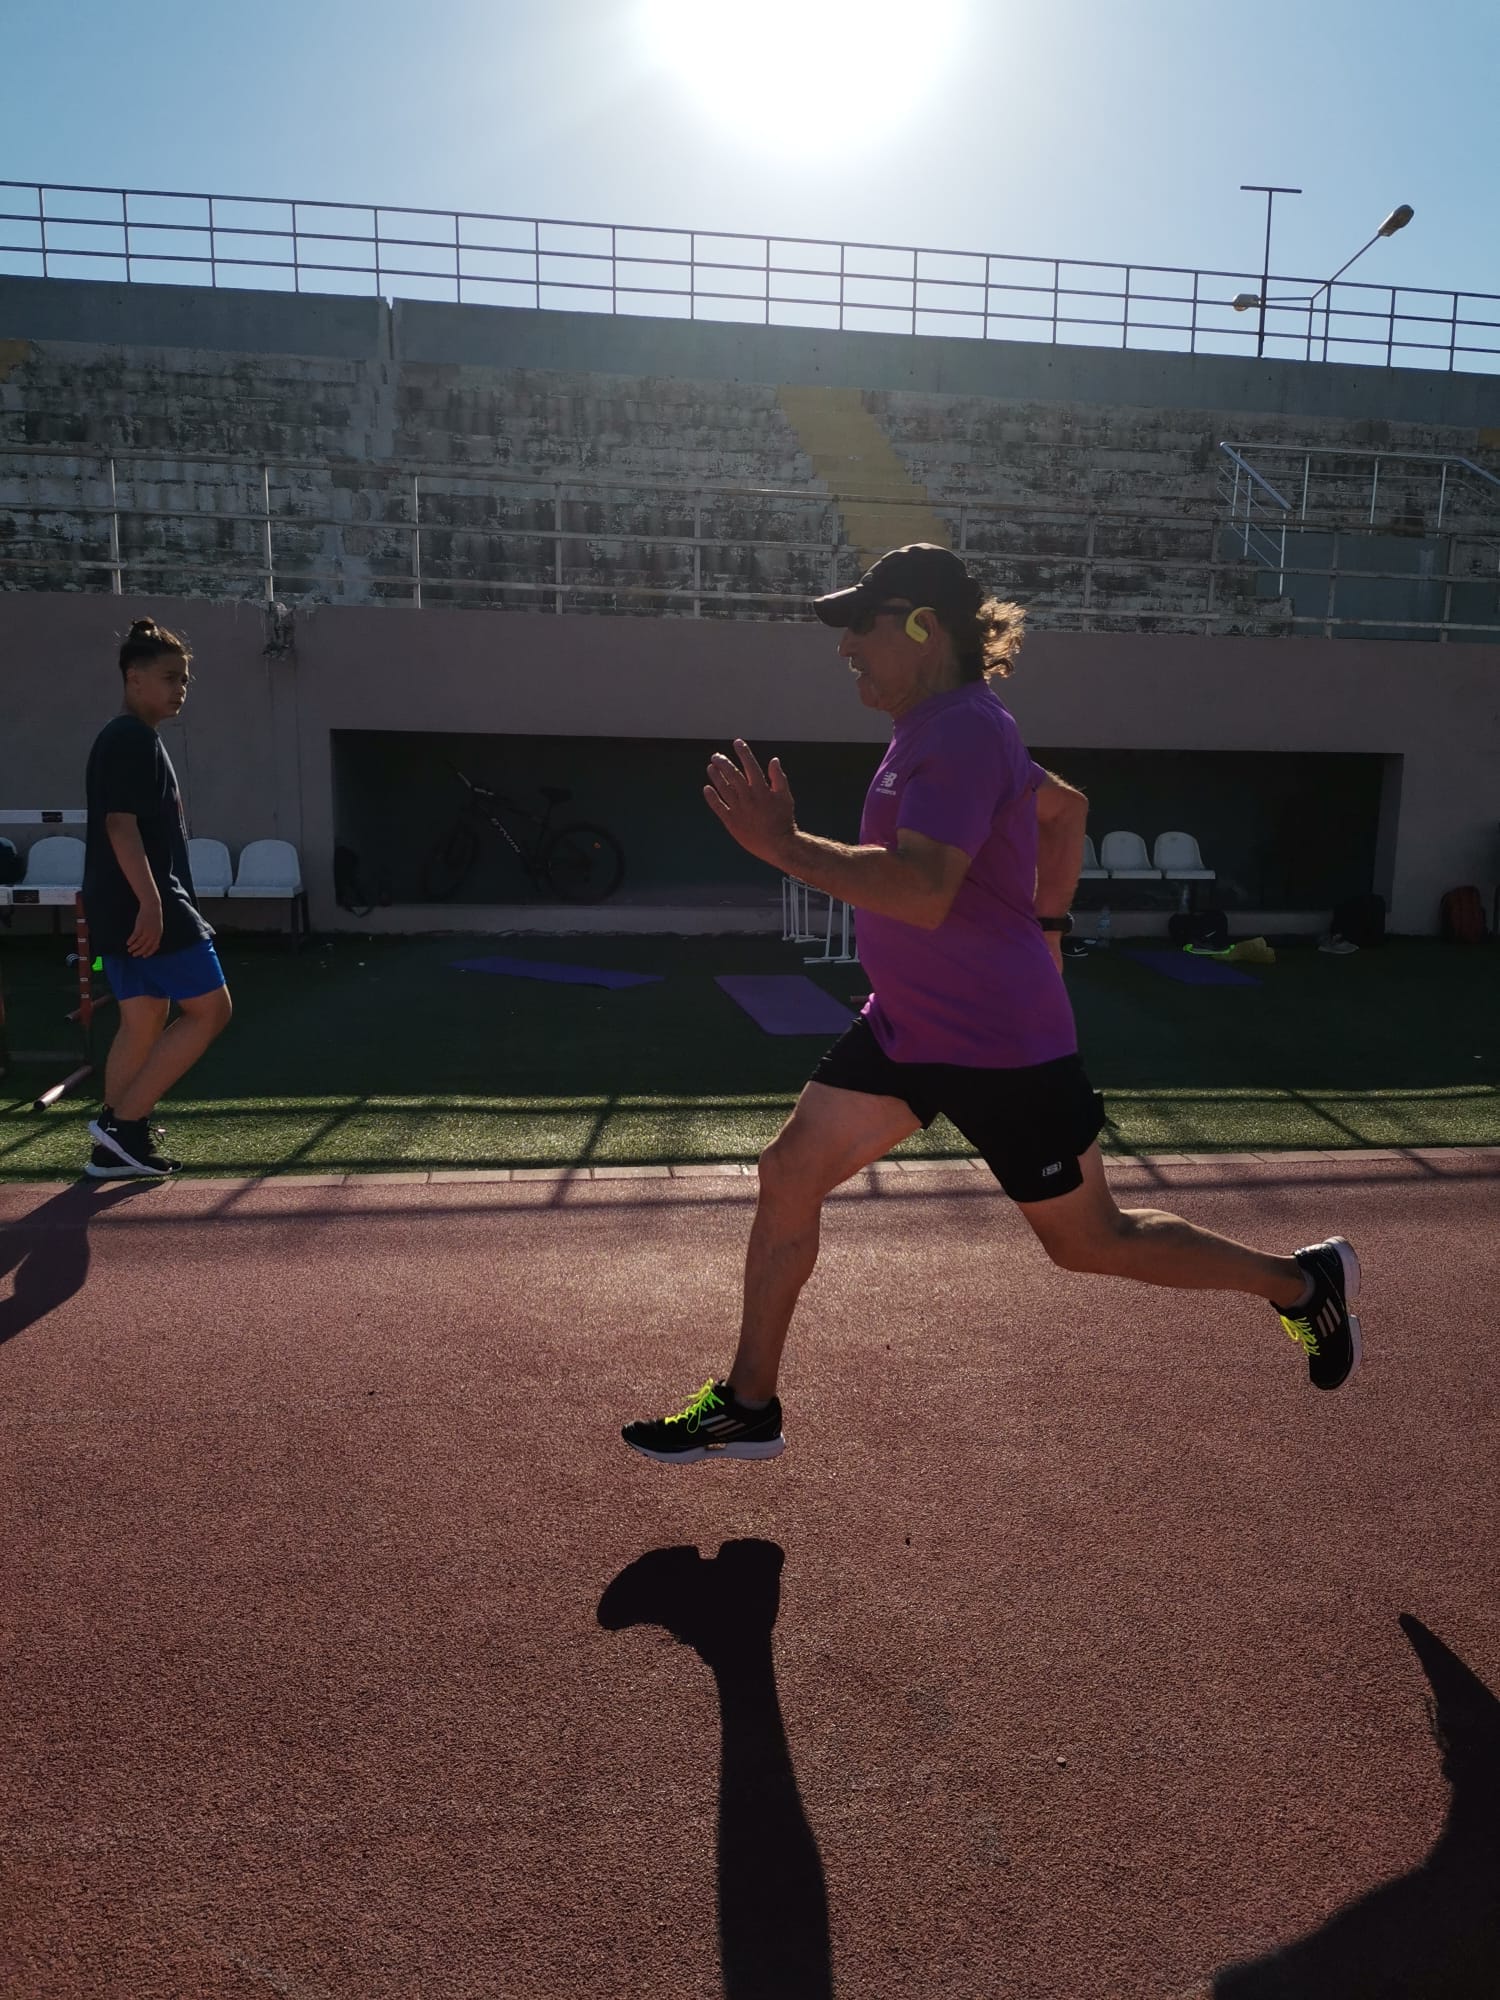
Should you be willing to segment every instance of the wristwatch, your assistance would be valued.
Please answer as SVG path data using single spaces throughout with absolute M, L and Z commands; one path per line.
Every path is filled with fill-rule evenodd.
M 1067 936 L 1074 928 L 1072 915 L 1068 913 L 1060 916 L 1043 916 L 1038 919 L 1041 929 L 1045 932 L 1057 932 Z

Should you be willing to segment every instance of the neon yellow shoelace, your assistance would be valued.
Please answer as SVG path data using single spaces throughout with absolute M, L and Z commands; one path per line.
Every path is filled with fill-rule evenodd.
M 1284 1314 L 1277 1314 L 1284 1330 L 1303 1350 L 1309 1359 L 1317 1358 L 1320 1351 L 1318 1339 L 1308 1318 Z
M 690 1432 L 697 1428 L 703 1416 L 724 1407 L 722 1399 L 717 1392 L 714 1384 L 710 1379 L 689 1404 L 680 1412 L 665 1418 L 666 1423 L 685 1422 Z

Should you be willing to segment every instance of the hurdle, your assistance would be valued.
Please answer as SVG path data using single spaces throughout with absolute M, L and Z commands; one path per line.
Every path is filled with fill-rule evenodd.
M 79 1027 L 84 1061 L 33 1099 L 32 1110 L 43 1112 L 95 1072 L 91 1031 L 96 1011 L 111 1002 L 112 995 L 95 996 L 93 985 L 93 958 L 88 923 L 81 892 L 66 886 L 0 885 L 0 912 L 27 907 L 71 908 L 73 915 L 74 950 L 67 958 L 76 975 L 77 1004 L 64 1016 L 67 1023 Z M 21 1064 L 76 1061 L 77 1049 L 11 1049 L 9 1042 L 3 976 L 0 976 L 0 1075 Z M 88 814 L 82 809 L 0 810 L 0 825 L 45 826 L 86 824 Z
M 812 927 L 810 897 L 812 893 L 826 895 L 827 903 L 822 951 L 804 956 L 804 962 L 840 964 L 857 962 L 857 955 L 851 947 L 851 905 L 823 891 L 814 891 L 798 878 L 783 875 L 781 884 L 783 941 L 794 943 L 817 943 L 819 934 Z M 835 910 L 838 911 L 839 951 L 834 950 Z
M 804 955 L 804 963 L 848 964 L 857 962 L 857 953 L 852 949 L 851 926 L 851 907 L 849 903 L 828 895 L 823 946 L 822 952 Z M 839 951 L 834 950 L 835 911 L 838 915 L 839 935 Z

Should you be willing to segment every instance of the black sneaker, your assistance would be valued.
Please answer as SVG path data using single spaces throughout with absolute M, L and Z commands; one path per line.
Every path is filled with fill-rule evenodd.
M 660 1463 L 688 1464 L 710 1457 L 762 1460 L 778 1457 L 785 1448 L 780 1401 L 774 1398 L 764 1410 L 748 1410 L 739 1405 L 726 1382 L 707 1382 L 682 1411 L 658 1420 L 639 1421 L 622 1427 L 622 1439 L 634 1450 Z
M 1305 1350 L 1311 1384 L 1322 1391 L 1341 1387 L 1360 1364 L 1362 1356 L 1361 1325 L 1352 1309 L 1358 1300 L 1361 1274 L 1359 1260 L 1347 1239 L 1336 1237 L 1293 1253 L 1296 1262 L 1306 1271 L 1316 1287 L 1312 1299 L 1294 1312 L 1277 1310 L 1284 1330 Z
M 121 1121 L 111 1113 L 107 1120 L 102 1116 L 90 1123 L 89 1132 L 96 1144 L 85 1172 L 93 1178 L 165 1177 L 179 1169 L 180 1163 L 156 1151 L 148 1120 Z

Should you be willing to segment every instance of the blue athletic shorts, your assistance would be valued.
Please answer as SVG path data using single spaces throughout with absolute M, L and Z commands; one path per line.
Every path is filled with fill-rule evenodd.
M 102 956 L 103 967 L 112 992 L 118 1002 L 143 997 L 180 1001 L 203 996 L 224 986 L 226 981 L 212 941 L 205 939 L 189 947 L 146 957 L 110 954 Z

